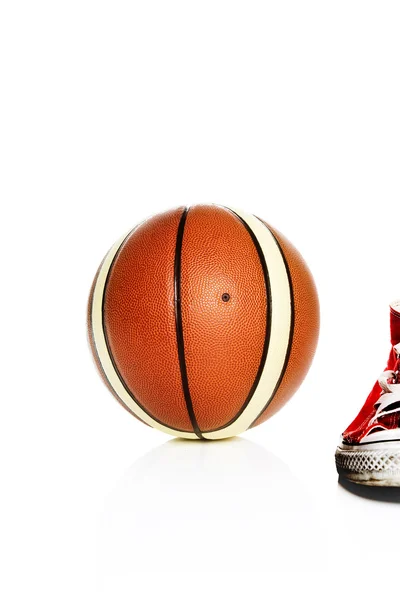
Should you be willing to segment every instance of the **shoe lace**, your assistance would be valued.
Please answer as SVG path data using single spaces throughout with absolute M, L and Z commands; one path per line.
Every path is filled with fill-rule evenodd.
M 400 413 L 400 343 L 392 347 L 397 358 L 394 370 L 387 370 L 382 373 L 378 379 L 379 384 L 382 390 L 380 397 L 374 406 L 376 412 L 370 421 L 370 426 L 380 418 L 396 413 Z

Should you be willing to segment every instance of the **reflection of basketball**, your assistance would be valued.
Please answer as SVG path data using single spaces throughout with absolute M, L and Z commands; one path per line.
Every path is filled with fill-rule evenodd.
M 318 298 L 312 277 L 300 254 L 281 234 L 255 216 L 214 205 L 198 205 L 187 209 L 182 207 L 154 216 L 138 226 L 114 245 L 104 259 L 95 278 L 89 301 L 89 336 L 96 363 L 109 388 L 123 405 L 142 421 L 169 434 L 182 437 L 214 439 L 230 437 L 264 421 L 278 410 L 297 389 L 307 372 L 316 347 L 319 324 Z
M 179 584 L 176 600 L 188 595 L 195 600 L 205 593 L 204 586 L 193 585 L 194 580 L 204 581 L 204 574 L 215 574 L 211 598 L 262 598 L 259 590 L 267 574 L 269 587 L 276 573 L 280 574 L 279 587 L 291 571 L 313 575 L 326 568 L 327 558 L 325 522 L 320 521 L 308 491 L 282 460 L 263 447 L 240 436 L 213 444 L 199 444 L 180 439 L 172 439 L 154 448 L 131 465 L 105 496 L 104 509 L 99 512 L 97 544 L 98 575 L 101 582 L 111 592 L 100 598 L 125 600 L 137 597 L 137 576 L 151 575 L 151 593 L 140 595 L 143 599 L 167 597 L 165 574 L 171 574 Z M 237 584 L 237 574 L 246 574 L 245 588 L 238 595 L 232 592 L 228 582 Z M 189 592 L 182 592 L 185 574 L 191 576 Z M 188 532 L 193 532 L 193 542 L 187 547 Z M 248 585 L 255 581 L 258 589 L 249 589 Z M 165 577 L 154 578 L 160 571 Z M 260 539 L 269 541 L 260 546 Z M 221 581 L 223 588 L 214 587 Z M 157 590 L 157 582 L 164 587 Z M 123 589 L 118 587 L 124 581 Z

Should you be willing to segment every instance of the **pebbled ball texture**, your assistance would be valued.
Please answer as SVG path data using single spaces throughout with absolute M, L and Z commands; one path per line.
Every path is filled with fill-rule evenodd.
M 232 435 L 229 425 L 235 422 L 240 430 L 259 424 L 273 414 L 290 398 L 306 375 L 316 347 L 319 325 L 318 297 L 311 274 L 299 253 L 280 233 L 251 215 L 247 217 L 227 208 L 213 205 L 199 205 L 188 208 L 180 207 L 152 217 L 139 225 L 110 251 L 98 269 L 89 298 L 88 329 L 91 348 L 98 368 L 108 387 L 125 408 L 144 422 L 174 435 L 203 438 L 210 432 L 221 431 L 219 438 Z M 268 388 L 269 373 L 276 378 L 275 390 L 263 397 L 263 390 Z M 279 315 L 279 302 L 287 306 L 285 323 Z

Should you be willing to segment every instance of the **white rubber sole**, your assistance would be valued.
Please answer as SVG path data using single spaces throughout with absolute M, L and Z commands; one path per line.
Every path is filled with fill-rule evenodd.
M 373 444 L 350 446 L 342 444 L 337 448 L 335 457 L 338 474 L 352 482 L 370 486 L 393 487 L 400 487 L 400 442 L 378 442 Z

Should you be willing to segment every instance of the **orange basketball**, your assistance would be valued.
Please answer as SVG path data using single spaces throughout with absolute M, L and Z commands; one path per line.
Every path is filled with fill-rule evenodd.
M 263 422 L 283 406 L 296 390 L 306 375 L 316 348 L 319 326 L 319 309 L 317 293 L 310 271 L 297 250 L 278 232 L 259 218 L 241 211 L 214 205 L 199 205 L 188 208 L 180 207 L 152 217 L 137 226 L 114 245 L 104 259 L 96 275 L 89 299 L 88 326 L 91 349 L 100 372 L 108 387 L 124 407 L 143 422 L 172 435 L 193 439 L 219 439 L 233 436 Z

